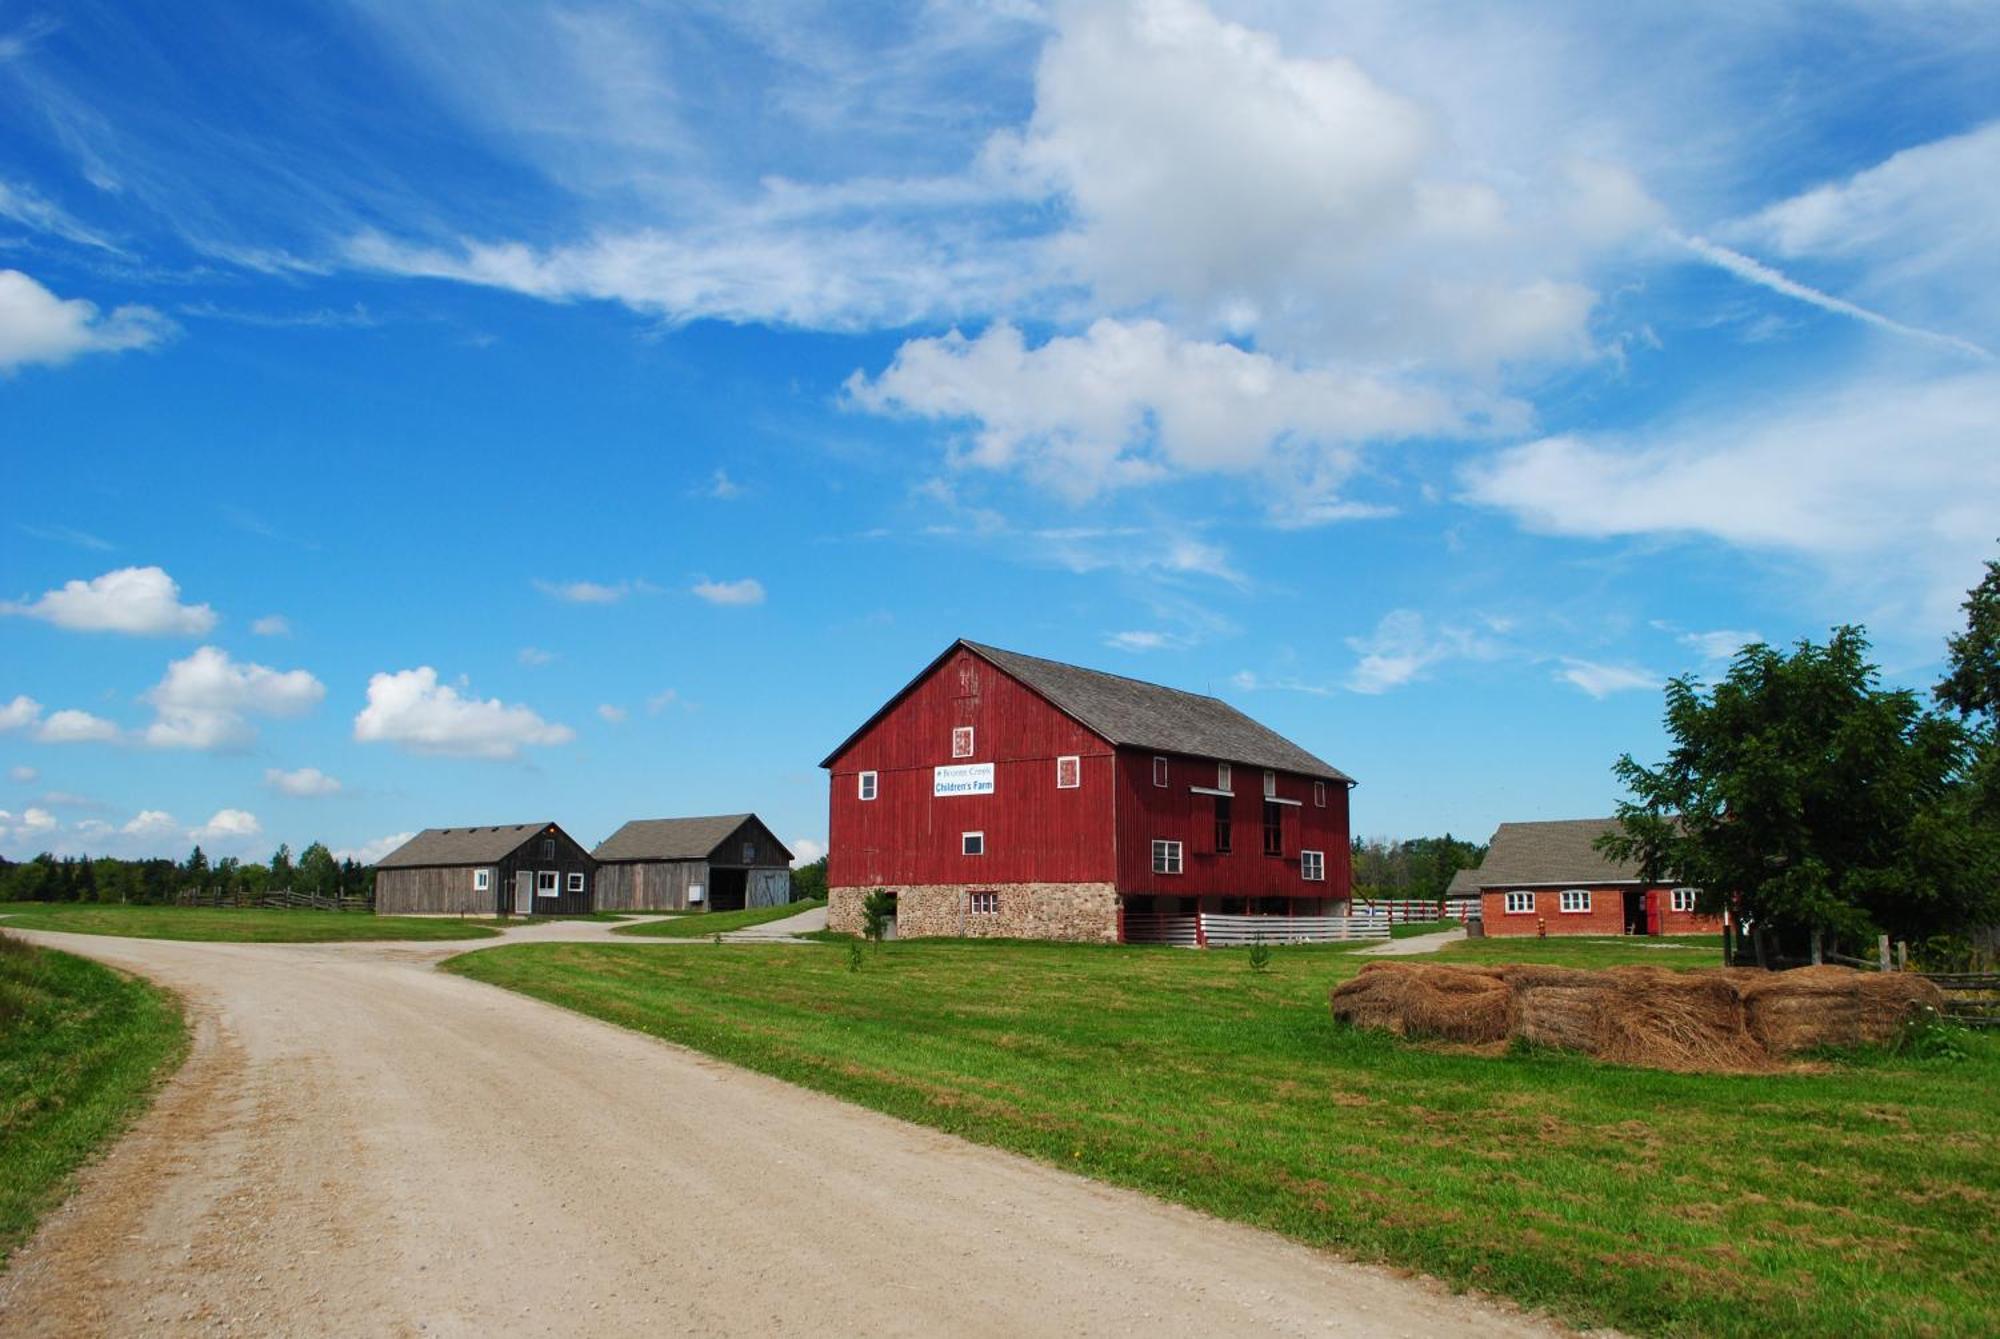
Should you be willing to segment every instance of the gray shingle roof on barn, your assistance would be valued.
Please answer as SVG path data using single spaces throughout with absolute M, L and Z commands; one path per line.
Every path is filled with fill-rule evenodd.
M 1219 760 L 1353 784 L 1352 778 L 1221 700 L 1134 679 L 1018 653 L 959 639 L 821 762 L 827 768 L 874 724 L 961 646 L 993 664 L 1116 746 Z
M 1466 868 L 1455 871 L 1445 891 L 1445 898 L 1450 899 L 1478 897 L 1480 893 L 1481 871 L 1476 868 Z
M 497 862 L 513 852 L 537 832 L 554 825 L 543 822 L 527 824 L 426 829 L 376 863 L 375 868 L 417 867 L 486 864 Z
M 752 813 L 629 821 L 596 848 L 593 857 L 602 862 L 629 861 L 692 860 L 707 858 L 746 822 L 759 821 Z
M 1502 823 L 1494 834 L 1482 864 L 1474 874 L 1479 889 L 1565 884 L 1594 885 L 1641 882 L 1641 871 L 1635 863 L 1615 861 L 1593 847 L 1596 838 L 1619 827 L 1614 818 Z
M 968 642 L 964 646 L 1001 668 L 1115 745 L 1209 758 L 1345 782 L 1352 778 L 1221 700 L 1125 677 Z

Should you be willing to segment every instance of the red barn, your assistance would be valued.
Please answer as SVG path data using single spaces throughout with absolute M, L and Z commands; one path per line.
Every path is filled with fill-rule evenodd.
M 1348 776 L 1218 699 L 963 641 L 955 642 L 820 764 L 831 772 L 828 875 L 830 928 L 858 932 L 861 900 L 871 889 L 884 888 L 897 898 L 897 933 L 902 936 L 998 936 L 1117 942 L 1125 913 L 1319 915 L 1345 912 L 1351 889 Z
M 1696 911 L 1698 889 L 1648 883 L 1635 865 L 1616 861 L 1596 849 L 1596 839 L 1619 828 L 1615 818 L 1501 823 L 1478 870 L 1455 874 L 1450 892 L 1476 888 L 1481 900 L 1484 931 L 1487 935 L 1669 935 L 1720 932 L 1722 917 Z

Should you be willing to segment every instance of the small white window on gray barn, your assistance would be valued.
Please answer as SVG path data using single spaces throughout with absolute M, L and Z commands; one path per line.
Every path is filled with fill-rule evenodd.
M 1056 760 L 1056 786 L 1060 789 L 1080 788 L 1080 756 L 1059 756 Z
M 538 871 L 536 875 L 536 886 L 535 893 L 537 897 L 557 897 L 559 893 L 558 871 Z
M 580 872 L 569 872 L 566 881 L 567 891 L 571 893 L 579 893 L 584 891 L 585 885 L 585 875 Z
M 1560 893 L 1560 910 L 1565 913 L 1585 913 L 1591 911 L 1592 897 L 1590 890 L 1581 889 L 1566 889 Z
M 962 854 L 968 856 L 979 856 L 984 854 L 984 833 L 979 831 L 962 833 Z
M 1323 881 L 1325 876 L 1324 871 L 1324 852 L 1312 851 L 1301 851 L 1301 877 L 1307 881 Z
M 955 759 L 973 757 L 975 750 L 975 739 L 974 728 L 970 726 L 959 726 L 952 729 L 952 755 Z
M 556 844 L 553 838 L 549 838 L 542 842 L 541 853 L 542 859 L 554 859 Z
M 741 844 L 742 864 L 751 864 L 755 862 L 757 851 L 757 847 L 755 841 L 746 841 Z
M 862 801 L 872 801 L 876 799 L 878 792 L 878 774 L 874 771 L 863 771 L 858 774 L 857 789 L 858 798 Z
M 474 890 L 483 892 L 491 889 L 491 870 L 482 868 L 474 871 Z
M 1535 909 L 1535 894 L 1531 891 L 1510 891 L 1505 894 L 1504 912 L 1508 914 L 1532 913 Z

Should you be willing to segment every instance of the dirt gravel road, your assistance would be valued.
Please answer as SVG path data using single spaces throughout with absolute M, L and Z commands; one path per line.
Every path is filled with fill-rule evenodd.
M 1266 1234 L 1217 1221 L 863 1110 L 432 968 L 461 945 L 224 945 L 41 934 L 32 938 L 155 978 L 185 995 L 198 1033 L 189 1064 L 0 1278 L 0 1333 L 10 1335 L 551 1335 L 1544 1334 L 1541 1322 L 1383 1270 L 1349 1265 Z M 597 938 L 603 926 L 545 926 L 515 933 L 524 938 Z M 714 951 L 663 942 L 657 952 Z

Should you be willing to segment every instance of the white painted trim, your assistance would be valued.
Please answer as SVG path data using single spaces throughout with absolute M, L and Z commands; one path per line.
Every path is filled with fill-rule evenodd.
M 1588 914 L 1593 910 L 1593 900 L 1592 890 L 1572 888 L 1559 891 L 1559 912 L 1563 914 Z M 1566 904 L 1573 895 L 1580 895 L 1583 905 L 1573 907 Z
M 1168 839 L 1153 839 L 1151 852 L 1153 873 L 1165 876 L 1180 876 L 1185 871 L 1185 854 L 1184 845 L 1181 841 Z M 1171 864 L 1172 868 L 1161 868 L 1164 856 L 1168 856 L 1166 863 Z M 1162 847 L 1170 848 L 1170 852 L 1162 852 Z
M 1154 755 L 1152 762 L 1152 773 L 1153 785 L 1158 788 L 1167 788 L 1170 784 L 1170 763 L 1164 755 Z
M 1267 795 L 1263 798 L 1265 803 L 1291 807 L 1303 808 L 1303 801 L 1287 798 Z
M 538 898 L 555 898 L 560 896 L 561 872 L 553 870 L 537 870 L 535 874 L 534 896 Z M 546 892 L 543 887 L 543 878 L 549 880 Z
M 1081 787 L 1081 760 L 1080 755 L 1059 755 L 1056 760 L 1056 785 L 1058 789 L 1076 789 Z M 1075 765 L 1075 780 L 1066 785 L 1062 779 L 1064 763 L 1070 763 Z
M 475 892 L 486 892 L 491 891 L 491 882 L 492 870 L 487 868 L 474 869 L 474 879 L 473 886 Z
M 1503 892 L 1503 914 L 1533 914 L 1536 908 L 1536 893 L 1532 890 L 1515 890 Z M 1517 897 L 1526 899 L 1526 906 L 1517 907 L 1512 904 Z
M 961 857 L 976 857 L 985 855 L 984 836 L 983 830 L 963 831 L 961 835 Z M 980 849 L 976 851 L 969 851 L 965 848 L 969 840 L 974 838 L 978 839 Z
M 879 795 L 879 772 L 872 770 L 857 772 L 857 797 L 862 802 L 873 802 Z
M 586 875 L 579 871 L 572 871 L 567 874 L 565 881 L 565 891 L 569 893 L 579 893 L 586 890 Z
M 975 726 L 952 726 L 951 747 L 953 759 L 976 757 L 976 737 Z M 959 747 L 959 740 L 962 732 L 966 743 L 962 752 Z
M 1233 791 L 1218 788 L 1199 786 L 1189 786 L 1190 793 L 1209 796 L 1228 798 L 1233 798 Z
M 1302 880 L 1312 882 L 1325 882 L 1325 852 L 1316 850 L 1300 850 L 1300 871 Z M 1306 861 L 1309 856 L 1317 862 L 1318 874 L 1308 873 Z
M 1233 779 L 1232 764 L 1218 761 L 1216 787 L 1219 792 L 1233 794 Z

